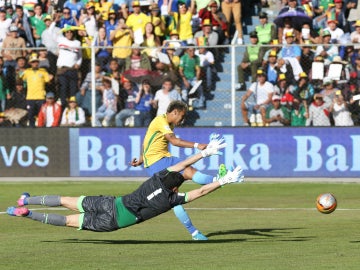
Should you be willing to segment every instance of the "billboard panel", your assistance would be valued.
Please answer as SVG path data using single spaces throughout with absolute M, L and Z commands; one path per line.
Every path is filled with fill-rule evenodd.
M 195 164 L 196 168 L 210 174 L 216 174 L 219 164 L 225 163 L 227 167 L 234 167 L 240 164 L 244 169 L 247 176 L 256 177 L 358 177 L 360 170 L 360 142 L 360 132 L 358 128 L 274 128 L 268 127 L 266 128 L 215 128 L 177 128 L 175 133 L 181 138 L 195 142 L 207 143 L 210 134 L 214 131 L 223 135 L 227 143 L 227 147 L 223 150 L 224 154 L 220 156 L 213 156 L 200 161 Z M 134 168 L 129 165 L 131 159 L 140 155 L 141 145 L 146 129 L 142 128 L 123 128 L 97 129 L 86 128 L 73 130 L 71 142 L 71 160 L 72 167 L 71 176 L 147 176 L 143 168 L 138 167 Z M 194 153 L 195 149 L 174 147 L 170 146 L 170 150 L 174 155 L 184 159 Z
M 2 128 L 0 134 L 0 177 L 32 177 L 41 176 L 45 177 L 54 176 L 69 176 L 69 133 L 68 129 L 54 128 L 43 128 L 39 129 L 21 128 Z

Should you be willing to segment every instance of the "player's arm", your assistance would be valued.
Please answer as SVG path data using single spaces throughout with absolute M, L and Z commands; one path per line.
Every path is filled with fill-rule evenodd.
M 191 156 L 185 160 L 178 163 L 172 166 L 168 167 L 169 172 L 170 171 L 175 171 L 179 172 L 190 166 L 198 161 L 203 158 L 208 156 L 220 154 L 219 150 L 226 147 L 226 143 L 224 143 L 224 138 L 220 137 L 216 137 L 211 140 L 210 139 L 209 145 L 206 149 L 192 156 Z
M 143 164 L 143 154 L 142 156 L 143 150 L 143 145 L 142 148 L 141 153 L 139 159 L 135 158 L 134 157 L 130 163 L 131 166 L 135 167 L 139 166 Z
M 197 189 L 192 190 L 188 192 L 187 191 L 186 202 L 191 202 L 214 191 L 220 187 L 227 184 L 239 182 L 243 182 L 244 178 L 243 171 L 240 166 L 238 166 L 232 171 L 228 171 L 226 175 L 218 180 L 208 184 L 204 185 Z
M 207 144 L 203 144 L 191 142 L 189 141 L 183 140 L 180 138 L 176 137 L 174 133 L 168 133 L 170 134 L 165 134 L 164 136 L 167 141 L 174 146 L 176 146 L 184 148 L 196 148 L 200 150 L 204 150 L 207 146 Z

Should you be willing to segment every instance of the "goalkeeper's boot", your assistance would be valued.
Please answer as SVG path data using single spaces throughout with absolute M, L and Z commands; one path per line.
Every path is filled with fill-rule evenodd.
M 24 207 L 19 207 L 19 208 L 12 206 L 13 207 L 8 207 L 7 212 L 8 215 L 15 216 L 26 216 L 29 214 L 30 210 Z
M 30 194 L 26 192 L 22 193 L 20 197 L 17 201 L 18 206 L 23 206 L 27 204 L 28 203 L 24 203 L 24 200 L 29 197 L 30 197 Z
M 197 231 L 193 236 L 192 234 L 192 239 L 196 241 L 201 241 L 208 240 L 208 238 L 199 231 Z

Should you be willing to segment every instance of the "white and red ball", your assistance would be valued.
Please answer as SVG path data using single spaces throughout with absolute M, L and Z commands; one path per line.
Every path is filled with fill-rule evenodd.
M 318 211 L 324 214 L 329 214 L 336 210 L 337 205 L 337 201 L 334 195 L 330 193 L 325 193 L 319 195 L 316 200 L 316 206 Z

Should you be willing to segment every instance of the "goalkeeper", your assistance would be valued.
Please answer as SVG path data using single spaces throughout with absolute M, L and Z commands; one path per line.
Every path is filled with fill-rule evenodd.
M 216 178 L 214 182 L 205 185 L 197 189 L 184 193 L 179 193 L 178 189 L 185 180 L 180 172 L 204 157 L 219 154 L 219 149 L 224 148 L 223 139 L 212 140 L 212 141 L 206 149 L 174 165 L 155 174 L 141 185 L 140 187 L 130 194 L 119 197 L 95 196 L 66 197 L 55 195 L 49 195 L 30 197 L 29 193 L 23 193 L 18 202 L 18 207 L 9 207 L 6 212 L 12 216 L 21 216 L 50 225 L 73 227 L 83 230 L 87 230 L 99 232 L 109 232 L 137 224 L 145 221 L 168 211 L 175 206 L 188 203 L 208 194 L 226 184 L 243 181 L 244 177 L 240 166 L 236 167 L 233 171 L 228 171 L 226 175 L 220 178 Z M 60 206 L 79 212 L 76 214 L 65 216 L 50 213 L 48 214 L 31 211 L 24 205 L 40 205 L 53 207 Z

